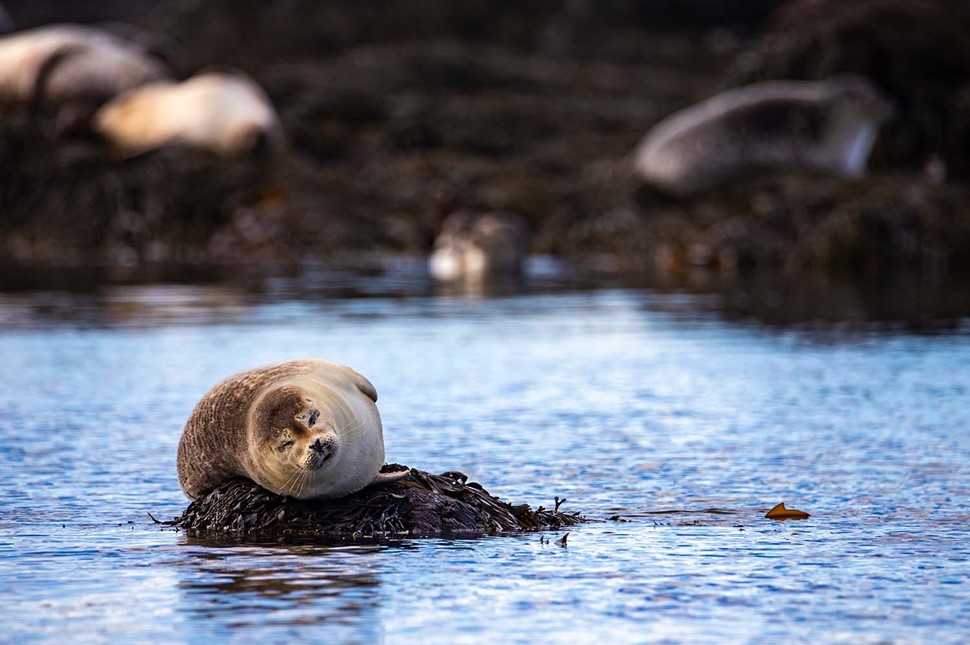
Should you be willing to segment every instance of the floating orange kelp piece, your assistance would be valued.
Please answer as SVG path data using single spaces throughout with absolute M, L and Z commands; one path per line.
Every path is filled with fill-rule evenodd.
M 781 521 L 791 519 L 806 519 L 810 517 L 808 513 L 798 510 L 786 508 L 784 502 L 782 502 L 773 507 L 765 516 L 765 518 Z

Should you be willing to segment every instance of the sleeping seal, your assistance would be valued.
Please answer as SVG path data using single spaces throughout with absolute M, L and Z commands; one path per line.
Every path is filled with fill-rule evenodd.
M 773 81 L 758 83 L 725 92 L 667 117 L 652 128 L 634 150 L 634 170 L 640 178 L 674 195 L 687 196 L 710 188 L 732 177 L 761 169 L 777 168 L 818 170 L 848 177 L 863 174 L 880 125 L 890 116 L 892 109 L 889 103 L 869 81 L 861 76 L 844 75 L 817 82 L 799 81 Z
M 509 212 L 495 212 L 476 216 L 466 211 L 458 211 L 446 217 L 443 221 L 429 260 L 429 269 L 435 280 L 448 281 L 461 279 L 476 280 L 517 276 L 521 274 L 525 258 L 529 250 L 530 240 L 528 226 L 520 216 Z
M 94 117 L 94 129 L 124 155 L 134 155 L 164 146 L 183 146 L 205 150 L 224 156 L 253 154 L 260 156 L 274 151 L 283 144 L 282 129 L 276 112 L 267 96 L 255 82 L 241 73 L 209 72 L 192 77 L 181 83 L 159 81 L 122 94 L 103 106 Z
M 168 77 L 166 67 L 146 49 L 103 30 L 79 25 L 52 25 L 9 34 L 0 38 L 0 102 L 11 104 L 26 104 L 39 101 L 55 105 L 76 101 L 101 102 L 129 89 Z
M 371 484 L 392 481 L 405 477 L 409 471 L 379 475 L 385 457 L 381 419 L 375 404 L 378 395 L 373 385 L 363 376 L 347 367 L 314 358 L 280 363 L 239 373 L 214 386 L 197 404 L 184 429 L 178 448 L 177 467 L 180 484 L 187 497 L 195 500 L 230 478 L 245 477 L 274 493 L 303 499 L 340 497 L 359 490 Z

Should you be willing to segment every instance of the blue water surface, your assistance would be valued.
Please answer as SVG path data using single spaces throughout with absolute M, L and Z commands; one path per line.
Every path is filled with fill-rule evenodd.
M 227 284 L 114 285 L 86 293 L 35 291 L 0 294 L 0 616 L 2 641 L 303 642 L 692 642 L 966 643 L 970 637 L 970 326 L 958 324 L 945 333 L 919 334 L 878 326 L 820 331 L 724 319 L 705 295 L 637 288 L 529 289 L 496 295 L 435 293 L 421 272 L 393 271 L 355 279 L 354 297 L 334 296 L 327 287 L 348 277 L 325 272 L 262 281 L 258 290 Z M 154 525 L 147 513 L 170 519 L 186 507 L 175 473 L 175 451 L 183 424 L 197 400 L 215 381 L 252 366 L 308 355 L 352 365 L 377 386 L 389 460 L 436 472 L 458 469 L 504 499 L 549 507 L 557 496 L 595 522 L 571 529 L 566 549 L 529 534 L 461 540 L 431 539 L 353 545 L 214 544 Z M 780 501 L 812 514 L 808 521 L 773 522 L 762 516 Z

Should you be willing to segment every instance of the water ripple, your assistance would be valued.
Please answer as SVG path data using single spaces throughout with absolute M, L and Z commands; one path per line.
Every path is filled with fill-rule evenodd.
M 21 293 L 0 303 L 0 352 L 6 368 L 0 386 L 0 604 L 9 640 L 175 640 L 504 641 L 719 642 L 964 642 L 970 626 L 970 548 L 966 538 L 970 517 L 970 370 L 970 336 L 867 333 L 837 342 L 718 318 L 704 297 L 617 288 L 462 299 L 385 276 L 350 299 L 316 299 L 336 287 L 335 279 L 321 279 L 304 295 L 282 278 L 259 294 L 222 286 L 106 290 L 71 315 L 73 297 Z M 170 518 L 185 506 L 173 468 L 181 426 L 203 391 L 229 373 L 258 364 L 307 354 L 356 366 L 378 386 L 389 459 L 434 471 L 461 470 L 504 498 L 549 506 L 555 494 L 600 522 L 572 529 L 565 550 L 531 535 L 471 540 L 423 540 L 359 546 L 211 544 L 155 527 L 146 513 Z M 776 523 L 762 517 L 779 500 L 813 513 L 809 521 Z M 48 322 L 34 326 L 38 309 Z

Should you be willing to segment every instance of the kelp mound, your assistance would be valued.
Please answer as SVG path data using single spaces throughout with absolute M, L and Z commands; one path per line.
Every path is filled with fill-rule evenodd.
M 561 503 L 557 497 L 555 510 L 533 509 L 527 504 L 513 505 L 489 494 L 481 485 L 468 481 L 464 475 L 453 472 L 435 475 L 412 468 L 410 477 L 387 485 L 374 486 L 336 500 L 302 500 L 276 495 L 245 479 L 231 480 L 191 503 L 184 513 L 169 524 L 198 536 L 240 536 L 276 539 L 307 538 L 338 539 L 491 535 L 511 532 L 557 529 L 586 521 L 577 513 L 567 514 L 557 510 Z M 384 471 L 402 470 L 402 465 L 384 466 Z

